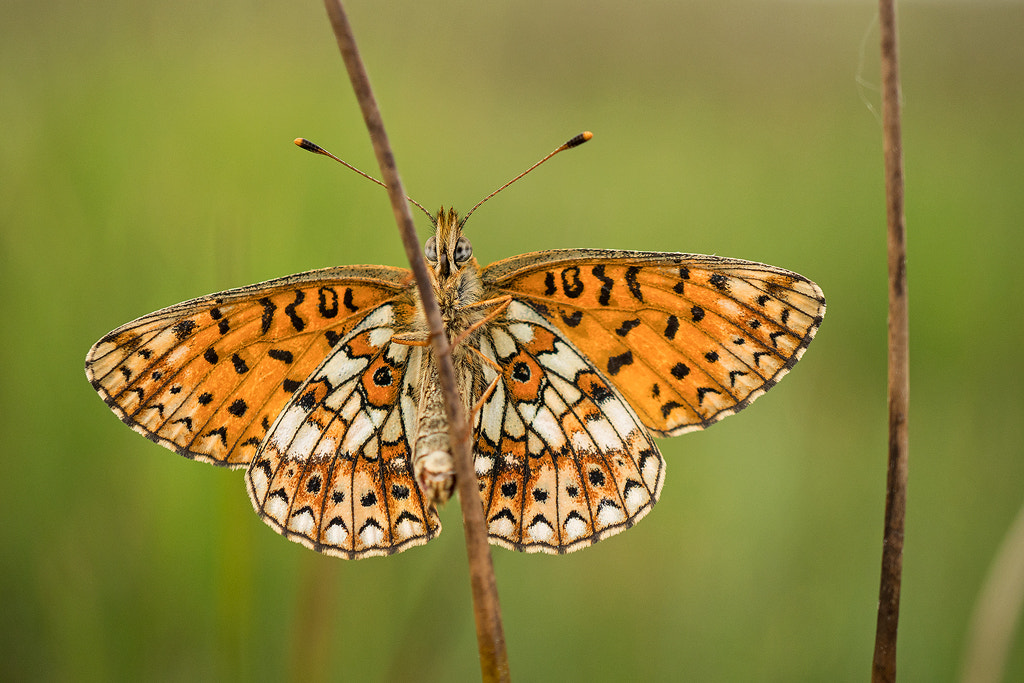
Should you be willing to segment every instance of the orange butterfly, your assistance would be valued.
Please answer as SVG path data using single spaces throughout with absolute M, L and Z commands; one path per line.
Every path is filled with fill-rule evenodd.
M 459 388 L 473 424 L 475 468 L 491 542 L 517 551 L 559 553 L 575 551 L 632 526 L 655 505 L 664 481 L 665 462 L 651 436 L 673 436 L 704 427 L 741 409 L 774 385 L 798 361 L 822 321 L 826 304 L 819 286 L 794 272 L 754 262 L 690 254 L 579 249 L 533 252 L 480 268 L 456 212 L 442 210 L 432 220 L 435 232 L 424 248 L 453 352 Z M 441 394 L 417 291 L 409 270 L 380 266 L 348 266 L 317 270 L 194 299 L 140 318 L 102 337 L 87 354 L 86 375 L 110 408 L 135 431 L 186 457 L 232 468 L 247 467 L 246 484 L 256 512 L 276 531 L 317 551 L 349 559 L 390 554 L 428 542 L 441 531 L 436 509 L 453 493 L 454 475 Z M 555 151 L 589 140 L 585 133 Z

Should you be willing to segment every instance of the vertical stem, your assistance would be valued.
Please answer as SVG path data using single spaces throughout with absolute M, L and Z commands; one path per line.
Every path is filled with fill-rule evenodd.
M 486 681 L 508 681 L 510 677 L 496 584 L 481 501 L 471 455 L 470 430 L 456 383 L 449 342 L 416 235 L 411 214 L 377 105 L 350 26 L 340 0 L 325 0 L 325 5 L 354 90 L 367 126 L 407 256 L 411 264 L 428 324 L 433 352 L 437 360 L 440 381 L 445 397 L 459 496 L 463 517 L 477 631 L 482 677 Z
M 908 468 L 908 434 L 907 427 L 909 384 L 908 359 L 908 308 L 907 303 L 904 198 L 900 109 L 900 91 L 895 0 L 879 0 L 879 17 L 881 40 L 882 99 L 883 109 L 883 138 L 888 234 L 889 309 L 888 316 L 888 392 L 889 422 L 887 488 L 880 588 L 872 678 L 875 683 L 896 681 L 897 636 L 900 598 Z

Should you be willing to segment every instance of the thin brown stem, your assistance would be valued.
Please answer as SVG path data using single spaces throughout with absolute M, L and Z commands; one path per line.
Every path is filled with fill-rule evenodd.
M 888 236 L 889 307 L 888 320 L 888 391 L 889 423 L 887 484 L 881 575 L 872 677 L 874 683 L 896 681 L 897 638 L 902 568 L 908 470 L 908 431 L 907 427 L 909 384 L 908 359 L 908 325 L 903 168 L 900 113 L 900 90 L 895 0 L 879 0 L 879 18 L 881 41 L 883 136 Z
M 469 426 L 456 384 L 449 345 L 425 260 L 420 249 L 409 208 L 381 117 L 349 23 L 340 0 L 325 0 L 325 5 L 354 90 L 367 126 L 407 256 L 411 265 L 427 320 L 448 416 L 458 489 L 464 523 L 482 675 L 484 681 L 508 681 L 510 677 L 495 579 L 477 481 L 471 455 Z

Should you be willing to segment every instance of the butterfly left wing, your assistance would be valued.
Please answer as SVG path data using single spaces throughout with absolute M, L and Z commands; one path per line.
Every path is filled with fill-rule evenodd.
M 231 467 L 247 466 L 275 417 L 306 377 L 320 364 L 340 338 L 347 334 L 369 311 L 387 301 L 407 301 L 411 275 L 406 270 L 377 266 L 351 266 L 317 270 L 198 298 L 146 315 L 107 334 L 90 349 L 86 359 L 86 374 L 94 388 L 122 421 L 148 438 L 188 458 Z
M 390 343 L 397 324 L 411 312 L 401 305 L 386 304 L 367 315 L 304 382 L 276 420 L 246 473 L 247 487 L 255 509 L 267 524 L 289 539 L 326 554 L 352 559 L 393 553 L 427 542 L 441 531 L 434 507 L 424 499 L 415 481 L 408 434 L 415 434 L 414 383 L 418 377 L 423 348 Z
M 502 378 L 475 418 L 475 462 L 491 543 L 526 552 L 566 553 L 583 548 L 632 526 L 649 511 L 658 498 L 664 479 L 664 462 L 655 444 L 621 395 L 560 331 L 524 303 L 512 301 L 502 323 L 488 326 L 479 335 L 479 351 L 502 368 Z M 498 375 L 489 364 L 483 364 L 483 381 L 488 384 Z
M 487 299 L 509 295 L 528 304 L 571 341 L 613 382 L 646 426 L 659 436 L 672 436 L 703 427 L 740 410 L 777 383 L 799 359 L 819 327 L 825 311 L 825 300 L 818 285 L 792 271 L 749 261 L 688 254 L 594 250 L 557 250 L 522 255 L 494 263 L 482 271 Z

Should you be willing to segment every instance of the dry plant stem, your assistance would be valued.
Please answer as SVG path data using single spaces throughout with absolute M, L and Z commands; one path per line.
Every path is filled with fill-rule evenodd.
M 908 462 L 908 435 L 907 426 L 909 383 L 908 360 L 908 312 L 907 308 L 904 193 L 900 113 L 900 95 L 895 0 L 879 0 L 879 15 L 881 54 L 883 122 L 883 142 L 888 232 L 889 307 L 888 318 L 888 394 L 889 420 L 887 489 L 880 588 L 872 676 L 873 683 L 892 682 L 896 679 L 897 637 L 901 583 Z
M 485 523 L 470 451 L 469 427 L 456 385 L 449 344 L 423 256 L 416 235 L 411 214 L 377 105 L 350 26 L 340 0 L 325 0 L 325 5 L 354 90 L 366 123 L 407 255 L 410 262 L 427 318 L 431 342 L 436 359 L 451 433 L 451 442 L 464 525 L 478 639 L 482 677 L 486 681 L 506 681 L 510 678 L 496 585 Z

